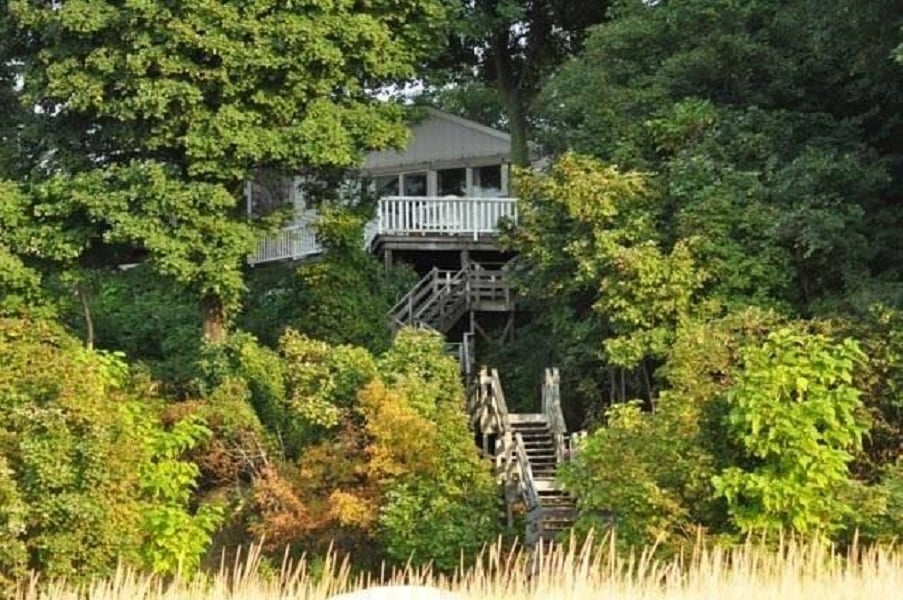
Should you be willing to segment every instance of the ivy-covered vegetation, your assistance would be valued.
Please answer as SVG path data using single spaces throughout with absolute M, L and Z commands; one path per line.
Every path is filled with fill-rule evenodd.
M 77 580 L 111 572 L 119 562 L 162 574 L 193 571 L 242 544 L 263 540 L 266 556 L 348 550 L 362 567 L 415 562 L 449 572 L 501 533 L 496 484 L 478 453 L 465 414 L 465 385 L 440 336 L 424 331 L 390 332 L 385 313 L 417 279 L 411 268 L 384 266 L 361 243 L 369 205 L 334 199 L 320 202 L 317 235 L 326 252 L 312 260 L 248 267 L 245 260 L 260 234 L 286 215 L 247 219 L 242 185 L 261 170 L 327 181 L 359 163 L 366 151 L 400 145 L 405 140 L 404 106 L 388 98 L 419 75 L 430 102 L 512 131 L 512 156 L 521 164 L 540 151 L 549 159 L 513 174 L 520 220 L 508 225 L 500 242 L 517 257 L 518 327 L 513 343 L 481 347 L 481 359 L 500 367 L 512 407 L 527 409 L 542 367 L 558 365 L 567 423 L 589 433 L 560 479 L 579 501 L 578 531 L 613 529 L 622 548 L 651 543 L 671 552 L 703 532 L 728 545 L 749 534 L 801 533 L 841 542 L 899 540 L 903 524 L 903 2 L 890 0 L 615 0 L 609 2 L 386 0 L 352 3 L 206 0 L 192 3 L 10 0 L 0 8 L 0 368 L 0 591 L 31 571 Z

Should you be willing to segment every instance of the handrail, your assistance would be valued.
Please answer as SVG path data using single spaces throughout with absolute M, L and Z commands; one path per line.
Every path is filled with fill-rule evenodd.
M 434 267 L 422 278 L 390 309 L 389 314 L 394 316 L 404 308 L 404 307 L 412 305 L 412 299 L 426 286 L 431 282 L 435 272 L 439 269 Z
M 560 376 L 557 368 L 546 368 L 542 389 L 542 411 L 548 418 L 555 447 L 556 462 L 559 464 L 563 462 L 568 454 L 566 446 L 567 427 L 561 407 L 560 392 Z
M 441 197 L 399 196 L 381 197 L 378 206 L 377 234 L 393 234 L 406 235 L 412 233 L 459 234 L 472 235 L 476 239 L 481 234 L 494 234 L 498 232 L 500 223 L 504 218 L 518 222 L 517 198 Z
M 390 309 L 389 314 L 393 326 L 399 327 L 407 325 L 414 325 L 428 320 L 432 318 L 440 318 L 466 307 L 467 274 L 465 270 L 456 271 L 442 270 L 434 267 Z M 452 310 L 448 310 L 448 300 L 453 301 Z M 439 311 L 434 315 L 430 315 L 429 311 Z M 442 329 L 441 324 L 437 323 L 437 328 Z
M 495 434 L 500 437 L 510 433 L 512 429 L 508 411 L 497 370 L 493 369 L 491 373 L 486 367 L 482 367 L 468 400 L 468 410 L 471 416 L 471 420 L 474 425 L 479 425 L 479 430 L 487 435 Z
M 466 289 L 466 275 L 463 270 L 457 272 L 451 271 L 433 269 L 432 286 L 425 288 L 421 293 L 422 298 L 425 302 L 413 304 L 418 308 L 409 315 L 410 321 L 414 323 L 421 321 L 424 314 L 436 304 L 443 296 L 450 297 L 458 304 L 463 300 L 466 304 L 467 300 L 464 293 Z M 438 309 L 441 317 L 442 304 L 437 304 Z
M 282 260 L 296 260 L 300 258 L 321 254 L 323 249 L 316 237 L 316 232 L 312 220 L 306 220 L 288 225 L 277 231 L 265 234 L 259 241 L 257 246 L 252 254 L 248 256 L 248 262 L 251 266 L 263 263 Z
M 470 332 L 465 332 L 462 337 L 461 352 L 461 362 L 462 368 L 465 378 L 468 383 L 473 375 L 475 351 L 474 344 L 474 334 Z
M 502 420 L 503 430 L 511 430 L 508 408 L 505 399 L 503 390 L 497 368 L 491 370 L 491 384 L 494 398 L 496 402 L 499 415 Z
M 540 499 L 529 458 L 526 452 L 526 447 L 521 433 L 515 431 L 513 448 L 519 467 L 519 472 L 521 491 L 527 511 L 540 507 Z

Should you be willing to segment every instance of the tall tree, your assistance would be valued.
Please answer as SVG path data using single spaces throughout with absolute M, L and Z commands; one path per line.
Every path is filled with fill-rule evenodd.
M 143 251 L 159 271 L 196 292 L 204 308 L 206 338 L 222 340 L 230 311 L 240 298 L 244 258 L 255 243 L 252 226 L 246 222 L 240 204 L 244 181 L 258 168 L 292 172 L 305 168 L 353 166 L 365 151 L 400 143 L 406 134 L 400 107 L 375 100 L 375 90 L 412 77 L 414 66 L 432 49 L 445 21 L 442 0 L 373 0 L 365 4 L 282 0 L 170 2 L 163 0 L 116 2 L 105 0 L 65 0 L 51 3 L 11 0 L 6 9 L 16 35 L 26 105 L 38 107 L 44 123 L 38 136 L 47 141 L 55 177 L 38 200 L 34 212 L 91 227 L 87 245 L 120 244 Z
M 546 142 L 657 173 L 667 195 L 669 237 L 702 237 L 695 256 L 705 263 L 721 300 L 729 304 L 778 300 L 806 313 L 864 289 L 869 282 L 900 280 L 898 239 L 903 223 L 899 202 L 903 160 L 903 102 L 899 93 L 903 72 L 892 60 L 903 12 L 901 0 L 755 0 L 689 0 L 652 5 L 642 0 L 617 0 L 612 22 L 592 33 L 580 58 L 563 68 L 544 92 L 542 115 L 550 133 Z
M 503 108 L 504 118 L 512 137 L 512 157 L 515 164 L 526 165 L 529 161 L 528 143 L 530 117 L 537 97 L 545 80 L 562 62 L 581 48 L 589 28 L 605 20 L 610 2 L 605 0 L 463 0 L 460 7 L 459 27 L 452 34 L 446 51 L 439 64 L 441 74 L 438 81 L 478 88 L 487 84 L 497 93 L 497 100 Z

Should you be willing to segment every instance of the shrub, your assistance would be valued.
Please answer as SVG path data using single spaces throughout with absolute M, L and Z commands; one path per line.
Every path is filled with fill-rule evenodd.
M 170 432 L 159 422 L 159 404 L 149 392 L 151 382 L 131 382 L 127 365 L 117 356 L 88 350 L 53 322 L 3 318 L 0 322 L 0 493 L 4 500 L 0 515 L 0 573 L 14 575 L 23 568 L 39 570 L 49 576 L 84 578 L 111 571 L 119 560 L 163 571 L 192 567 L 208 542 L 214 521 L 212 509 L 189 510 L 196 468 L 178 456 L 196 441 L 203 430 L 201 423 L 176 423 Z

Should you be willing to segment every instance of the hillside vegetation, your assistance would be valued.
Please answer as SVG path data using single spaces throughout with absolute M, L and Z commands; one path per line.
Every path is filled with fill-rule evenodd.
M 903 6 L 902 0 L 454 0 L 370 0 L 366 2 L 11 0 L 0 7 L 0 590 L 72 598 L 77 586 L 95 580 L 97 597 L 230 597 L 219 566 L 253 543 L 260 551 L 239 583 L 251 595 L 270 598 L 284 583 L 295 597 L 325 598 L 327 585 L 349 586 L 346 574 L 330 575 L 329 550 L 350 557 L 353 574 L 409 566 L 475 597 L 586 597 L 603 589 L 632 598 L 728 595 L 886 597 L 903 586 L 897 542 L 903 534 Z M 594 571 L 577 553 L 558 557 L 531 586 L 501 556 L 477 558 L 487 543 L 510 549 L 522 528 L 505 529 L 490 465 L 479 458 L 464 410 L 466 386 L 440 335 L 418 329 L 391 333 L 384 315 L 417 278 L 409 267 L 388 267 L 360 247 L 373 199 L 340 200 L 333 187 L 372 151 L 403 145 L 411 99 L 512 131 L 513 182 L 520 218 L 500 236 L 504 250 L 517 255 L 518 327 L 513 343 L 480 346 L 479 362 L 499 367 L 513 407 L 531 403 L 543 368 L 558 365 L 567 424 L 589 434 L 559 480 L 578 500 L 577 538 L 614 532 Z M 315 260 L 250 268 L 246 259 L 261 236 L 285 222 L 285 210 L 249 220 L 242 189 L 261 170 L 324 184 L 309 195 L 322 216 L 316 228 L 326 252 Z M 307 555 L 306 572 L 286 582 L 278 574 L 282 559 Z M 812 547 L 778 548 L 793 535 L 816 541 Z M 694 555 L 700 536 L 719 549 Z M 641 554 L 665 562 L 616 563 Z M 530 151 L 544 155 L 534 169 L 526 165 Z

